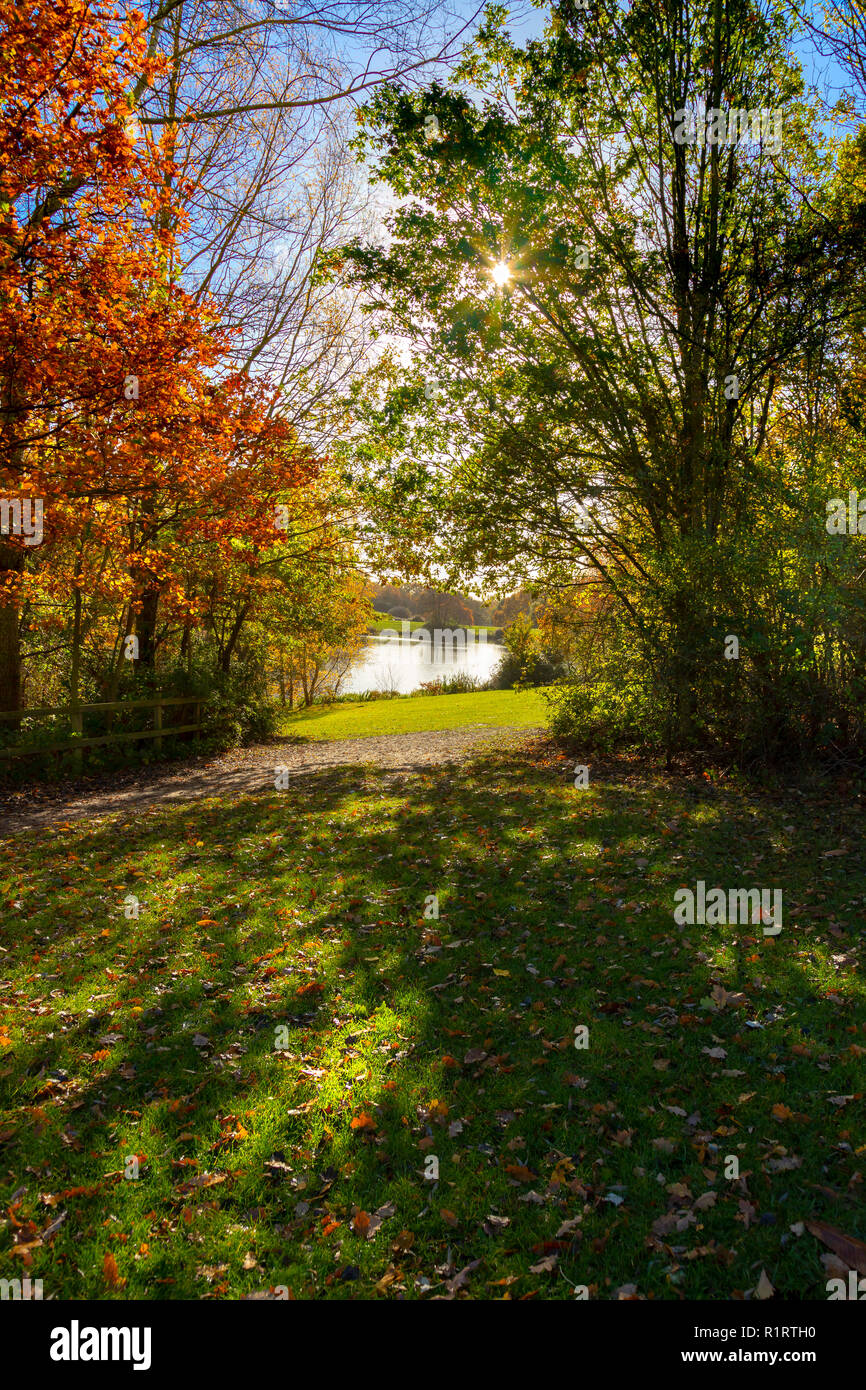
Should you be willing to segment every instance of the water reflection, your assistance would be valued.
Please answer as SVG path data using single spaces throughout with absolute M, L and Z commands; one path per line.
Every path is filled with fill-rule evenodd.
M 471 628 L 466 635 L 462 629 L 445 630 L 424 634 L 418 631 L 410 636 L 380 634 L 369 638 L 365 650 L 341 686 L 341 694 L 360 694 L 374 690 L 408 694 L 425 682 L 449 678 L 464 672 L 485 682 L 498 663 L 504 649 L 501 645 L 473 640 L 474 635 Z

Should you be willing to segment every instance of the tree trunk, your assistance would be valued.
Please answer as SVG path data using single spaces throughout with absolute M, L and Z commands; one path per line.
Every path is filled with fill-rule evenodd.
M 0 711 L 16 711 L 21 709 L 21 664 L 19 622 L 19 607 L 17 600 L 0 605 Z M 0 587 L 9 579 L 15 581 L 24 571 L 25 556 L 22 547 L 0 543 Z
M 229 673 L 232 656 L 250 607 L 249 599 L 243 605 L 235 620 L 227 643 L 220 657 L 219 666 L 224 675 Z
M 156 643 L 156 628 L 160 595 L 160 587 L 148 575 L 148 580 L 140 593 L 140 607 L 135 619 L 135 634 L 138 639 L 138 661 L 142 669 L 152 669 L 155 663 Z

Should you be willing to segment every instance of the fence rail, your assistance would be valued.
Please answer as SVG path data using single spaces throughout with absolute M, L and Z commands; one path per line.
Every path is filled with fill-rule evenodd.
M 24 755 L 64 751 L 77 752 L 85 748 L 119 743 L 141 739 L 156 739 L 156 752 L 161 753 L 163 737 L 200 731 L 202 698 L 175 696 L 139 700 L 83 704 L 0 712 L 0 721 L 19 721 L 29 718 L 55 716 L 65 716 L 72 726 L 73 737 L 55 743 L 20 745 L 0 750 L 0 760 Z M 153 728 L 138 731 L 111 733 L 95 736 L 82 736 L 83 716 L 91 712 L 105 713 L 110 723 L 114 715 L 132 709 L 153 709 Z M 163 724 L 162 713 L 164 708 L 175 706 L 195 706 L 195 722 L 172 726 Z

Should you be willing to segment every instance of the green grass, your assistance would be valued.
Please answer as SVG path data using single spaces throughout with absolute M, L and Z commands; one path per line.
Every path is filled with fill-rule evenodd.
M 278 793 L 151 808 L 124 825 L 82 820 L 1 844 L 3 1047 L 0 1057 L 0 1277 L 43 1279 L 45 1298 L 233 1298 L 274 1288 L 311 1298 L 572 1298 L 574 1283 L 605 1299 L 626 1285 L 653 1299 L 738 1299 L 766 1274 L 782 1299 L 825 1299 L 821 1246 L 802 1224 L 815 1217 L 862 1239 L 866 1012 L 857 961 L 866 899 L 862 813 L 841 794 L 779 797 L 619 772 L 576 791 L 568 761 L 555 753 L 497 752 L 470 765 L 442 767 L 397 783 L 364 766 L 321 772 Z M 675 928 L 674 890 L 699 878 L 712 884 L 783 887 L 784 927 L 777 939 L 733 926 Z M 124 919 L 126 895 L 140 899 L 139 919 Z M 724 1176 L 726 1155 L 739 1158 L 740 1180 Z M 589 1027 L 589 1049 L 574 1049 L 577 1026 Z M 438 1185 L 423 1176 L 429 1158 L 439 1159 Z
M 511 727 L 542 727 L 547 722 L 547 706 L 541 689 L 522 691 L 485 691 L 451 695 L 411 697 L 314 706 L 306 710 L 284 714 L 279 731 L 285 735 L 295 735 L 311 740 L 330 740 L 457 728 L 476 725 Z
M 380 631 L 384 630 L 393 629 L 399 632 L 402 630 L 401 625 L 402 620 L 393 618 L 390 615 L 373 612 L 369 626 L 370 630 Z M 419 628 L 425 626 L 425 623 L 413 620 L 405 620 L 409 622 L 410 631 L 414 631 Z

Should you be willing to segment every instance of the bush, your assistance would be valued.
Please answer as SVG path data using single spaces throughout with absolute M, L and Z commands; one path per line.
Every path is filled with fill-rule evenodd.
M 187 663 L 177 665 L 160 673 L 160 693 L 167 695 L 187 695 L 202 702 L 202 737 L 209 749 L 225 748 L 267 740 L 275 734 L 279 718 L 279 707 L 270 699 L 266 655 L 259 643 L 251 643 L 237 650 L 231 670 L 227 674 L 216 668 L 210 651 L 200 651 Z
M 513 652 L 506 650 L 491 675 L 487 683 L 487 688 L 497 690 L 511 689 L 517 687 L 535 687 L 552 684 L 567 677 L 567 664 L 546 651 L 531 652 L 522 658 Z
M 659 701 L 656 709 L 644 689 L 626 680 L 608 680 L 598 680 L 593 685 L 560 684 L 546 696 L 549 705 L 551 730 L 556 736 L 571 739 L 583 745 L 606 752 L 639 744 L 662 743 L 664 735 L 664 712 Z
M 267 741 L 276 731 L 279 713 L 278 706 L 255 692 L 250 692 L 241 681 L 230 674 L 216 683 L 216 687 L 202 705 L 202 735 L 212 746 L 227 748 L 249 743 Z
M 459 672 L 452 676 L 421 683 L 413 695 L 432 695 L 466 693 L 471 693 L 488 688 L 487 683 L 481 679 L 464 672 Z

